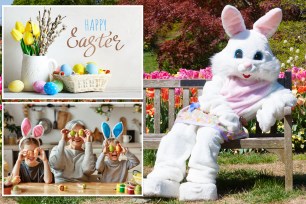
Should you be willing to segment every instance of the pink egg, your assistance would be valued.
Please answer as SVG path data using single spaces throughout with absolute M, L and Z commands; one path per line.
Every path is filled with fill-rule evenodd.
M 33 87 L 34 91 L 38 93 L 44 93 L 44 85 L 47 83 L 44 81 L 40 80 L 35 82 L 34 81 Z

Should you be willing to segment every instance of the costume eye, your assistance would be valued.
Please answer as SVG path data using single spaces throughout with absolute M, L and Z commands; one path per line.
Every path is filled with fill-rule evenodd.
M 258 51 L 258 53 L 257 51 L 253 58 L 255 60 L 262 60 L 263 59 L 263 55 L 262 52 Z
M 237 49 L 235 52 L 235 56 L 233 57 L 238 58 L 242 58 L 243 57 L 243 53 L 241 49 Z

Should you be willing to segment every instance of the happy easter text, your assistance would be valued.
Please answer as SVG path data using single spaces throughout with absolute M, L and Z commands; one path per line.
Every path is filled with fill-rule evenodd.
M 71 33 L 69 34 L 71 34 L 67 41 L 67 45 L 69 48 L 73 48 L 82 47 L 87 48 L 84 53 L 84 57 L 89 57 L 93 55 L 96 51 L 97 48 L 104 48 L 102 47 L 108 48 L 112 47 L 117 51 L 121 50 L 125 45 L 121 41 L 118 35 L 113 33 L 112 31 L 106 31 L 106 20 L 101 19 L 99 20 L 95 20 L 89 21 L 85 20 L 85 31 L 98 31 L 99 33 L 97 36 L 93 35 L 86 37 L 78 36 L 78 28 L 76 27 L 72 28 Z

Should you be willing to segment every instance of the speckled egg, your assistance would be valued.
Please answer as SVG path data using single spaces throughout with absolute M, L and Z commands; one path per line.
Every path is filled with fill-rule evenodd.
M 88 64 L 86 66 L 86 70 L 88 74 L 98 74 L 98 67 L 93 63 Z
M 63 82 L 59 80 L 54 80 L 53 82 L 57 85 L 58 91 L 59 92 L 61 92 L 63 89 Z
M 44 90 L 46 94 L 50 95 L 54 95 L 58 93 L 58 88 L 56 84 L 52 82 L 47 82 L 44 86 Z
M 73 70 L 75 73 L 80 74 L 81 74 L 81 75 L 85 73 L 85 68 L 83 64 L 76 64 L 75 66 L 74 64 Z
M 13 80 L 15 81 L 10 82 L 8 86 L 8 89 L 12 92 L 17 92 L 15 93 L 20 92 L 24 89 L 24 83 L 22 81 L 18 80 Z
M 63 64 L 61 67 L 60 71 L 64 72 L 65 76 L 70 76 L 72 73 L 72 68 L 67 64 Z
M 44 85 L 47 83 L 44 81 L 41 80 L 34 82 L 33 87 L 34 91 L 38 93 L 43 93 L 44 91 Z

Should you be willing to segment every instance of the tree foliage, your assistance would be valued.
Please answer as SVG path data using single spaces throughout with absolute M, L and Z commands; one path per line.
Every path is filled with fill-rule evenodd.
M 14 0 L 13 5 L 92 5 L 96 3 L 96 0 Z

